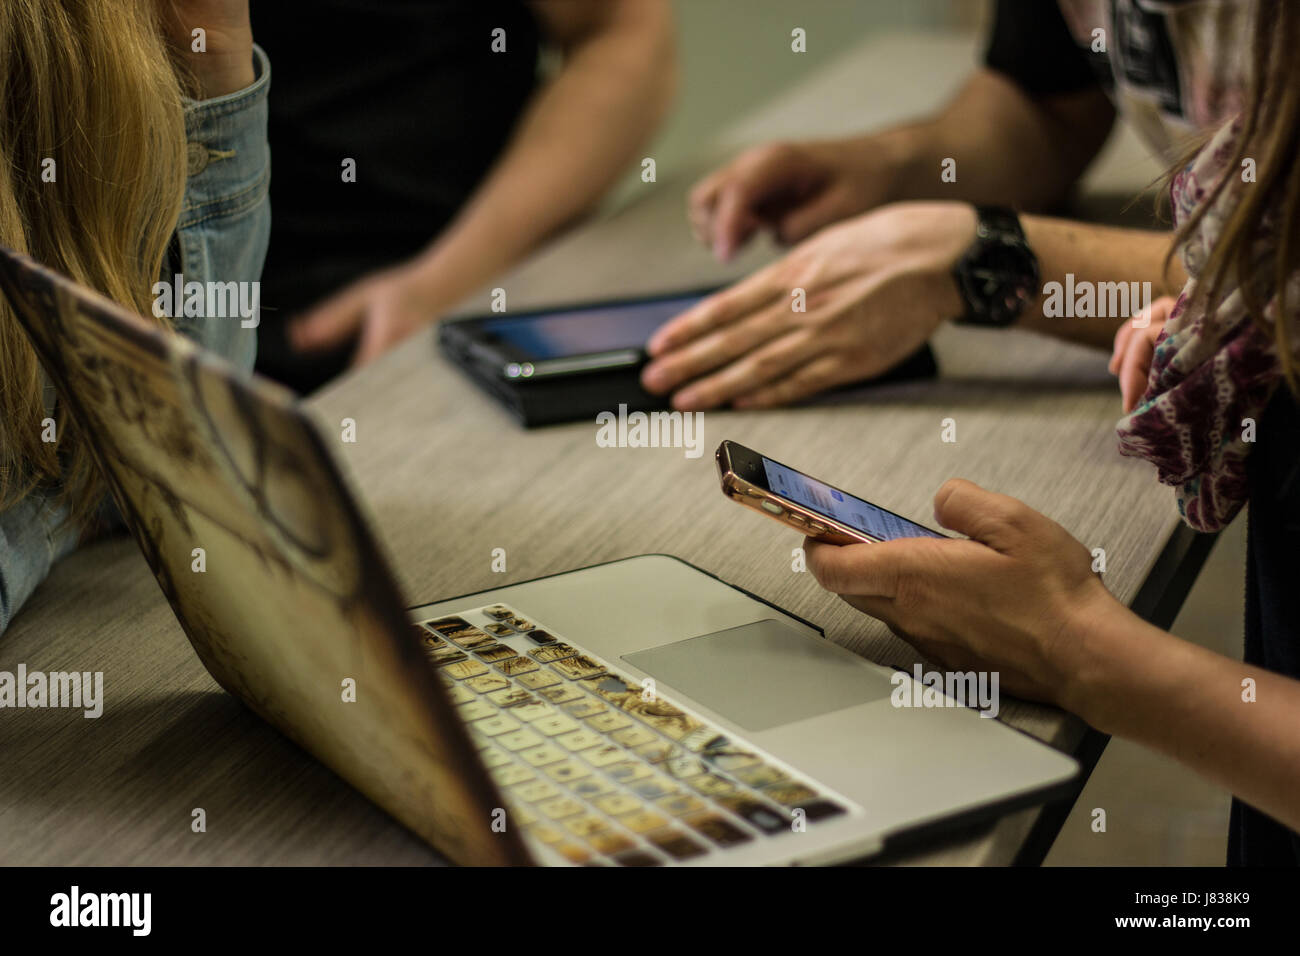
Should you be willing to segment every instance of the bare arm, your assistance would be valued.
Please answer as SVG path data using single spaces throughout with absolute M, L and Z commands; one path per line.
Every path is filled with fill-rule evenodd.
M 416 265 L 446 305 L 459 299 L 526 254 L 542 240 L 592 208 L 652 134 L 670 104 L 675 85 L 673 29 L 669 5 L 661 0 L 604 0 L 600 3 L 534 2 L 532 6 L 546 34 L 560 44 L 566 59 L 561 73 L 534 98 L 506 152 L 456 220 Z
M 1116 603 L 1106 615 L 1077 620 L 1075 628 L 1086 662 L 1063 704 L 1103 731 L 1134 740 L 1173 757 L 1294 830 L 1300 830 L 1300 682 L 1218 655 L 1147 624 Z M 1248 702 L 1246 680 L 1254 681 L 1252 702 Z
M 439 317 L 466 296 L 524 257 L 547 237 L 592 208 L 649 137 L 669 105 L 675 86 L 673 25 L 668 0 L 538 0 L 532 5 L 546 35 L 563 49 L 564 65 L 560 73 L 534 96 L 502 156 L 451 224 L 416 258 L 355 282 L 292 324 L 290 334 L 295 347 L 306 350 L 329 348 L 358 338 L 354 362 L 361 365 Z
M 842 139 L 794 143 L 774 143 L 750 149 L 700 181 L 691 193 L 687 211 L 697 237 L 724 260 L 760 229 L 770 229 L 781 242 L 799 242 L 826 225 L 861 214 L 886 203 L 909 200 L 954 199 L 1040 210 L 1060 201 L 1104 144 L 1114 121 L 1114 109 L 1100 89 L 1035 99 L 995 70 L 978 70 L 952 101 L 930 118 L 903 126 Z M 956 182 L 942 182 L 941 173 L 945 159 L 956 160 Z

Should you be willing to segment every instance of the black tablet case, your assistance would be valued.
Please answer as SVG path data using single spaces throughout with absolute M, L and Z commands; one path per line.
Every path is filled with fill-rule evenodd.
M 441 350 L 481 388 L 502 404 L 527 428 L 581 420 L 593 420 L 600 411 L 617 411 L 620 404 L 626 404 L 629 410 L 653 411 L 668 408 L 667 396 L 652 395 L 644 390 L 639 382 L 640 367 L 598 372 L 579 373 L 569 376 L 528 381 L 508 381 L 501 378 L 497 367 L 478 360 L 470 347 L 470 339 L 461 326 L 473 319 L 446 321 L 440 324 L 438 339 Z M 925 344 L 900 364 L 873 380 L 848 386 L 854 388 L 934 377 L 938 370 L 933 351 Z

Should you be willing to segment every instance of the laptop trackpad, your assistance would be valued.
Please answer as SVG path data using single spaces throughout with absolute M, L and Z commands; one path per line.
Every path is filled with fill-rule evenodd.
M 799 633 L 777 620 L 766 620 L 622 656 L 628 663 L 684 693 L 746 730 L 756 732 L 890 696 L 893 688 L 888 678 L 868 663 L 825 641 Z

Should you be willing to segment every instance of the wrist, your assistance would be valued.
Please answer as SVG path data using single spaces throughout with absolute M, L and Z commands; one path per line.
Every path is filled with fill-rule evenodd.
M 1110 594 L 1098 579 L 1095 591 L 1068 614 L 1061 634 L 1061 644 L 1064 652 L 1063 675 L 1059 705 L 1105 733 L 1118 732 L 1117 720 L 1124 707 L 1116 707 L 1114 702 L 1124 695 L 1124 674 L 1132 669 L 1130 662 L 1134 654 L 1142 658 L 1153 629 Z
M 244 89 L 253 84 L 256 77 L 251 39 L 245 48 L 220 52 L 188 53 L 183 57 L 198 85 L 198 99 L 212 99 Z

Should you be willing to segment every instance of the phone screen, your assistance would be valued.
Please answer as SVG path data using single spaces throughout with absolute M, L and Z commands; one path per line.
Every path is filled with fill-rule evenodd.
M 911 537 L 947 537 L 941 534 L 849 494 L 762 456 L 769 491 L 809 508 L 821 514 L 882 541 Z
M 643 348 L 652 333 L 667 321 L 694 305 L 702 297 L 693 295 L 644 302 L 622 303 L 550 313 L 484 320 L 481 327 L 486 334 L 534 360 L 557 359 L 608 352 Z

